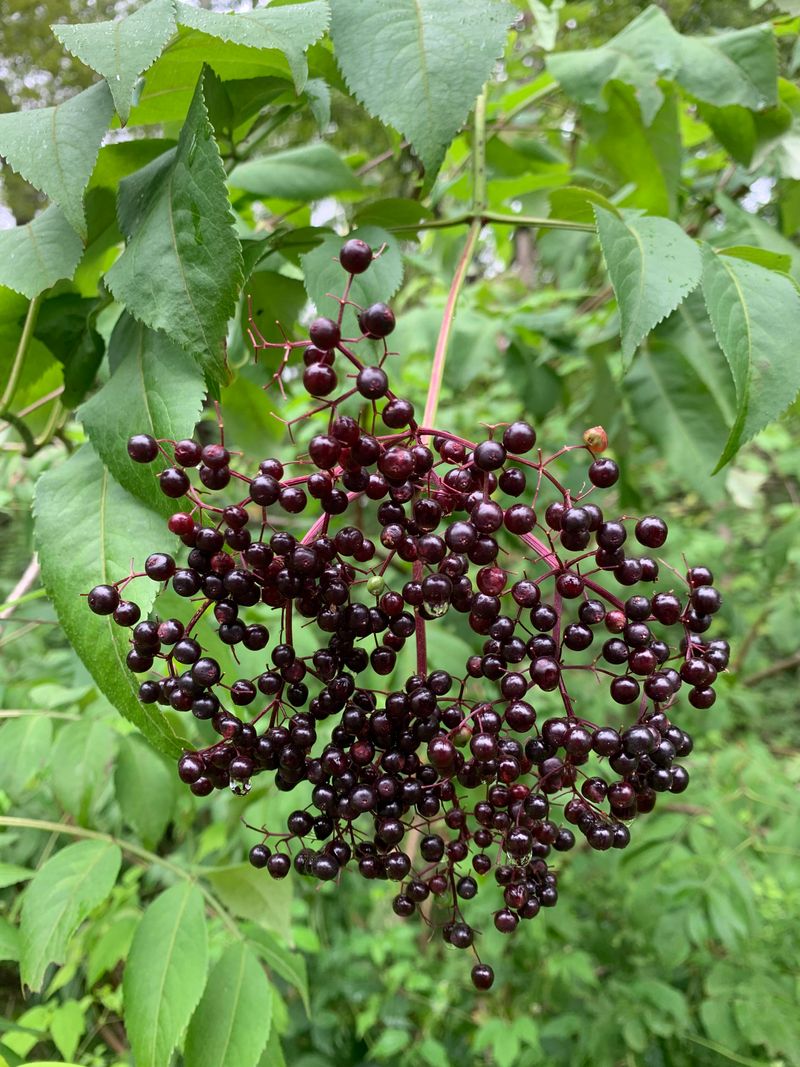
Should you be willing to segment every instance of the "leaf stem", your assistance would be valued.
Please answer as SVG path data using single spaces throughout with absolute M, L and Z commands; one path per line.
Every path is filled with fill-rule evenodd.
M 472 210 L 454 216 L 389 227 L 391 231 L 396 233 L 412 231 L 441 229 L 470 224 L 476 221 L 482 224 L 494 223 L 500 225 L 507 225 L 545 229 L 560 229 L 583 232 L 595 232 L 596 228 L 594 224 L 562 219 L 503 213 L 485 210 L 479 211 Z
M 3 413 L 12 400 L 18 383 L 27 350 L 33 335 L 41 302 L 41 294 L 35 297 L 30 301 L 22 333 L 17 348 L 8 380 L 0 400 L 0 417 L 4 417 Z
M 30 829 L 57 834 L 63 834 L 84 839 L 96 840 L 115 845 L 125 852 L 153 866 L 162 866 L 177 876 L 187 881 L 195 882 L 209 905 L 233 934 L 239 939 L 243 937 L 231 915 L 217 897 L 198 882 L 192 874 L 168 860 L 138 845 L 119 839 L 112 835 L 78 826 L 51 821 L 9 816 L 0 816 L 0 825 L 12 828 Z

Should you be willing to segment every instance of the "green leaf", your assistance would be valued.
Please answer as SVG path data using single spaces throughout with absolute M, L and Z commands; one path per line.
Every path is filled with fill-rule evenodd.
M 632 187 L 616 206 L 641 208 L 647 213 L 657 215 L 676 215 L 677 197 L 681 174 L 681 148 L 677 94 L 673 91 L 667 92 L 663 105 L 649 125 L 644 125 L 633 88 L 615 82 L 607 91 L 608 108 L 604 111 L 583 110 L 582 115 L 587 134 L 595 148 L 608 163 L 624 185 Z
M 172 1054 L 200 998 L 205 985 L 208 962 L 207 951 L 207 934 L 202 893 L 193 883 L 184 882 L 165 891 L 147 908 L 136 931 L 126 964 L 123 982 L 123 998 L 126 1028 L 137 1067 L 162 1067 L 170 1062 Z
M 757 264 L 772 271 L 786 273 L 790 271 L 792 263 L 791 258 L 788 254 L 779 253 L 762 248 L 740 245 L 717 249 L 722 255 L 731 256 Z
M 255 870 L 248 862 L 223 867 L 202 869 L 203 875 L 226 906 L 239 917 L 251 920 L 266 928 L 285 936 L 289 928 L 292 889 L 290 881 L 277 881 L 263 878 L 263 872 Z
M 68 223 L 85 238 L 87 233 L 83 202 L 83 194 L 94 166 L 101 143 L 110 123 L 113 110 L 112 100 L 105 82 L 100 82 L 54 107 L 23 110 L 0 115 L 0 153 L 15 171 L 60 206 Z
M 359 305 L 366 306 L 378 301 L 386 301 L 399 289 L 403 278 L 403 265 L 401 252 L 396 238 L 386 231 L 375 226 L 361 226 L 347 236 L 363 239 L 376 251 L 385 244 L 386 248 L 365 273 L 354 278 L 349 298 Z M 329 294 L 341 295 L 346 278 L 338 258 L 343 239 L 335 235 L 328 235 L 311 251 L 301 256 L 306 292 L 322 315 L 335 314 L 335 305 Z
M 0 863 L 0 890 L 30 879 L 34 876 L 34 871 L 24 867 L 13 864 L 4 863 Z
M 152 0 L 122 19 L 73 25 L 53 25 L 51 29 L 59 41 L 70 53 L 106 79 L 118 114 L 123 125 L 128 121 L 134 88 L 140 76 L 158 57 L 175 30 L 174 9 L 173 0 Z
M 60 1054 L 64 1057 L 64 1061 L 73 1060 L 85 1028 L 85 1014 L 87 1005 L 83 1006 L 75 1000 L 68 1000 L 58 1005 L 55 1009 L 50 1027 L 50 1034 Z
M 118 209 L 120 227 L 128 242 L 124 251 L 105 277 L 110 290 L 134 317 L 153 329 L 162 330 L 181 346 L 200 355 L 208 371 L 221 381 L 224 376 L 223 343 L 227 322 L 235 310 L 236 295 L 243 279 L 241 249 L 235 233 L 225 185 L 225 174 L 204 102 L 201 76 L 176 148 L 121 182 Z
M 667 219 L 631 216 L 622 219 L 595 205 L 599 239 L 617 301 L 620 315 L 623 362 L 628 363 L 640 343 L 655 326 L 675 309 L 689 292 L 698 285 L 701 275 L 701 257 L 697 245 L 679 226 Z
M 594 190 L 577 186 L 567 186 L 561 189 L 555 190 L 549 196 L 551 213 L 554 217 L 569 220 L 590 223 L 595 221 L 592 206 L 599 206 L 611 213 L 618 216 L 619 212 L 615 205 L 604 196 Z
M 336 57 L 350 90 L 371 114 L 408 137 L 429 173 L 437 171 L 449 143 L 465 121 L 480 90 L 491 74 L 495 62 L 502 54 L 514 10 L 503 0 L 396 0 L 392 4 L 361 0 L 334 0 L 331 33 Z
M 606 110 L 604 87 L 613 80 L 634 86 L 645 122 L 650 123 L 664 101 L 660 81 L 675 81 L 690 95 L 719 107 L 737 104 L 756 111 L 777 104 L 777 63 L 774 39 L 770 26 L 755 26 L 705 37 L 684 36 L 678 33 L 660 7 L 651 5 L 618 34 L 600 47 L 581 51 L 566 51 L 548 56 L 547 67 L 569 96 L 598 110 Z
M 259 196 L 304 201 L 318 199 L 341 190 L 358 188 L 360 184 L 354 173 L 341 159 L 337 152 L 324 142 L 289 149 L 239 164 L 231 173 L 228 180 L 231 186 Z
M 140 921 L 140 915 L 136 913 L 125 913 L 112 916 L 111 923 L 90 949 L 86 961 L 86 980 L 89 987 L 93 986 L 103 975 L 114 969 L 119 962 L 127 958 L 135 931 Z
M 27 224 L 0 231 L 0 284 L 31 299 L 60 280 L 72 278 L 83 251 L 80 238 L 67 221 L 61 209 L 53 204 Z
M 47 763 L 53 732 L 52 721 L 49 717 L 32 715 L 6 721 L 0 729 L 0 779 L 4 791 L 14 799 L 21 799 L 38 777 Z
M 656 334 L 639 354 L 625 380 L 625 390 L 630 399 L 631 408 L 642 432 L 657 445 L 659 453 L 665 456 L 672 470 L 706 493 L 709 489 L 708 477 L 729 429 L 716 398 L 693 368 L 680 348 L 661 340 Z
M 202 408 L 205 387 L 201 371 L 192 357 L 162 333 L 150 329 L 124 312 L 116 324 L 109 343 L 109 358 L 112 374 L 107 383 L 79 409 L 78 414 L 95 449 L 116 480 L 127 490 L 152 508 L 167 515 L 174 511 L 174 502 L 166 499 L 160 491 L 153 467 L 132 462 L 125 447 L 126 438 L 137 433 L 148 433 L 159 439 L 179 440 L 191 436 Z
M 312 0 L 312 2 L 278 7 L 261 8 L 239 13 L 224 13 L 197 8 L 181 3 L 177 3 L 177 19 L 180 24 L 232 43 L 262 50 L 277 50 L 285 55 L 298 92 L 303 89 L 307 75 L 307 66 L 304 54 L 307 48 L 321 37 L 327 28 L 330 15 L 327 0 Z
M 41 989 L 48 964 L 64 961 L 68 943 L 80 923 L 107 898 L 114 886 L 121 863 L 121 852 L 116 845 L 98 841 L 82 841 L 63 848 L 48 859 L 38 871 L 24 892 L 20 928 L 21 949 L 20 970 L 23 984 L 35 992 Z
M 98 301 L 71 293 L 64 293 L 52 297 L 45 301 L 40 308 L 36 324 L 35 334 L 62 363 L 65 387 L 61 402 L 68 408 L 73 408 L 81 401 L 93 383 L 104 353 L 104 342 L 95 327 Z
M 256 1067 L 268 1040 L 271 1027 L 272 989 L 262 968 L 248 946 L 242 941 L 229 945 L 210 973 L 206 989 L 189 1025 L 184 1050 L 185 1067 L 219 1067 L 224 1064 L 234 1064 L 238 1067 Z
M 245 933 L 262 959 L 272 971 L 297 989 L 303 1002 L 306 1012 L 310 1017 L 310 1008 L 307 971 L 304 957 L 298 952 L 290 951 L 274 936 L 266 930 L 253 926 L 247 926 Z
M 157 846 L 173 816 L 177 796 L 176 777 L 173 768 L 166 765 L 163 759 L 149 745 L 136 735 L 130 735 L 121 740 L 114 778 L 115 792 L 124 819 L 134 830 L 148 848 L 153 849 Z M 159 798 L 155 804 L 152 798 Z
M 117 735 L 105 722 L 88 720 L 66 724 L 58 733 L 50 755 L 50 778 L 56 798 L 61 806 L 81 824 L 86 824 L 93 803 L 102 788 L 106 785 L 116 749 Z
M 0 917 L 0 962 L 18 962 L 20 953 L 20 937 L 18 928 L 14 926 L 4 917 Z
M 387 229 L 396 226 L 412 226 L 421 220 L 431 218 L 433 214 L 431 210 L 418 200 L 397 197 L 369 201 L 358 205 L 355 209 L 355 218 L 360 226 L 369 224 Z
M 717 465 L 717 470 L 726 464 L 742 445 L 785 411 L 793 401 L 800 387 L 800 365 L 796 353 L 796 341 L 800 327 L 800 294 L 790 278 L 758 264 L 735 257 L 717 254 L 709 248 L 703 247 L 703 294 L 717 339 L 729 364 L 736 389 L 738 409 L 736 419 Z
M 163 535 L 163 521 L 115 482 L 89 445 L 85 445 L 59 466 L 47 471 L 37 482 L 34 507 L 36 544 L 40 555 L 44 585 L 53 602 L 64 631 L 101 690 L 123 716 L 133 722 L 152 743 L 167 755 L 179 756 L 184 747 L 160 710 L 138 702 L 138 684 L 125 665 L 129 638 L 108 618 L 92 615 L 83 596 L 93 584 L 117 580 L 128 573 L 132 557 L 140 556 Z M 155 587 L 138 581 L 127 586 L 125 596 L 136 601 L 146 613 L 154 599 Z

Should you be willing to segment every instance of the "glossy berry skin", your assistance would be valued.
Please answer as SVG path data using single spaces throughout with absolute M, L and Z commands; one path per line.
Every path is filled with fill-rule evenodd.
M 176 499 L 186 494 L 190 487 L 190 483 L 188 478 L 184 471 L 177 468 L 168 468 L 159 474 L 159 483 L 162 493 L 172 499 Z
M 588 470 L 588 475 L 589 479 L 594 486 L 602 488 L 608 488 L 614 485 L 618 481 L 619 475 L 619 467 L 612 459 L 603 457 L 593 461 Z
M 499 442 L 490 440 L 482 442 L 476 446 L 473 456 L 474 463 L 482 470 L 487 471 L 493 471 L 498 469 L 503 466 L 507 455 L 505 447 Z
M 111 615 L 116 610 L 120 603 L 120 597 L 116 588 L 109 585 L 98 585 L 91 590 L 88 596 L 88 603 L 91 610 L 98 615 Z
M 388 387 L 388 378 L 385 371 L 381 368 L 376 366 L 369 366 L 363 368 L 358 374 L 356 380 L 356 386 L 360 394 L 364 397 L 372 400 L 381 398 L 386 394 Z
M 365 272 L 371 264 L 373 257 L 372 248 L 365 242 L 357 238 L 351 238 L 343 245 L 339 255 L 339 259 L 342 266 L 348 273 L 356 275 Z
M 316 347 L 325 351 L 332 349 L 339 343 L 341 335 L 339 325 L 329 318 L 319 317 L 312 322 L 309 331 L 309 335 L 312 342 Z
M 127 443 L 127 451 L 130 458 L 136 462 L 141 463 L 149 463 L 156 459 L 159 452 L 158 444 L 152 436 L 145 434 L 140 434 L 130 437 Z
M 393 332 L 395 325 L 395 316 L 391 309 L 384 303 L 376 303 L 365 309 L 359 314 L 359 323 L 365 334 L 369 337 L 377 339 L 384 338 Z
M 507 452 L 519 455 L 523 455 L 532 449 L 536 441 L 536 433 L 533 427 L 523 421 L 516 421 L 504 429 L 502 443 Z
M 659 548 L 666 542 L 668 532 L 666 523 L 661 519 L 655 516 L 645 516 L 636 523 L 635 532 L 636 537 L 639 542 L 649 548 Z

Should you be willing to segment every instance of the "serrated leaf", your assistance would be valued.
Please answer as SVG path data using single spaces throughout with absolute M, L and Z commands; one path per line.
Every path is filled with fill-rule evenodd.
M 205 10 L 181 3 L 177 3 L 177 20 L 181 25 L 192 28 L 225 41 L 261 50 L 278 50 L 286 56 L 298 93 L 303 89 L 307 75 L 307 66 L 304 54 L 307 48 L 321 37 L 327 28 L 330 15 L 326 0 L 313 0 L 309 3 L 257 9 L 238 13 L 226 13 Z
M 386 231 L 375 226 L 361 226 L 347 236 L 365 240 L 376 251 L 385 243 L 386 248 L 365 273 L 354 278 L 349 298 L 359 305 L 366 306 L 378 301 L 387 301 L 401 286 L 403 275 L 403 264 L 401 252 L 396 238 Z M 338 258 L 342 243 L 342 238 L 332 234 L 327 236 L 315 248 L 301 256 L 306 292 L 322 315 L 336 315 L 337 307 L 329 294 L 341 295 L 346 277 Z
M 107 782 L 116 747 L 117 735 L 105 722 L 87 720 L 67 724 L 59 730 L 50 754 L 50 778 L 56 798 L 61 806 L 81 824 L 86 824 L 92 804 L 100 790 Z
M 289 928 L 292 889 L 290 880 L 276 881 L 264 876 L 264 872 L 256 870 L 248 862 L 221 867 L 203 869 L 203 875 L 228 909 L 238 916 L 255 922 L 266 928 L 285 936 Z
M 661 341 L 656 333 L 638 356 L 623 384 L 631 402 L 631 409 L 642 432 L 657 445 L 659 452 L 665 456 L 671 469 L 686 479 L 688 483 L 709 492 L 709 476 L 729 429 L 715 396 L 697 374 L 678 347 Z
M 125 822 L 130 825 L 148 848 L 154 849 L 160 841 L 173 815 L 177 797 L 176 774 L 149 745 L 136 735 L 128 735 L 121 741 L 114 777 L 115 793 Z M 158 798 L 158 803 L 153 803 L 153 798 Z
M 0 730 L 0 779 L 3 789 L 14 799 L 21 799 L 46 766 L 52 737 L 52 720 L 45 716 L 26 716 L 4 722 Z
M 73 25 L 54 25 L 50 28 L 63 46 L 74 56 L 105 78 L 118 114 L 123 125 L 128 121 L 134 88 L 141 74 L 152 65 L 175 30 L 174 9 L 173 0 L 152 0 L 122 19 Z
M 86 444 L 60 465 L 46 472 L 37 482 L 34 507 L 36 545 L 40 555 L 43 582 L 54 605 L 64 631 L 101 690 L 121 714 L 135 724 L 154 746 L 170 756 L 179 756 L 184 746 L 156 706 L 138 703 L 138 684 L 125 665 L 129 638 L 109 618 L 92 615 L 83 596 L 94 584 L 117 580 L 128 573 L 132 557 L 140 556 L 164 537 L 162 520 L 115 482 L 90 446 Z M 146 613 L 154 600 L 155 586 L 137 581 L 127 586 L 125 596 L 136 601 Z
M 742 445 L 785 411 L 800 390 L 800 364 L 796 352 L 796 341 L 800 327 L 800 294 L 789 277 L 740 258 L 718 254 L 703 246 L 703 295 L 716 336 L 730 367 L 736 389 L 738 410 L 736 419 L 717 465 L 717 471 L 727 463 Z
M 676 224 L 667 219 L 633 216 L 621 219 L 600 207 L 594 207 L 599 239 L 619 308 L 623 362 L 628 363 L 640 343 L 655 326 L 674 310 L 699 283 L 702 269 L 700 252 L 695 242 Z
M 231 186 L 262 197 L 272 197 L 290 200 L 314 200 L 342 190 L 358 188 L 360 184 L 355 175 L 330 145 L 321 142 L 289 149 L 266 156 L 249 160 L 236 166 L 227 179 Z
M 598 48 L 557 53 L 548 57 L 547 69 L 560 83 L 567 94 L 582 103 L 602 111 L 606 106 L 604 88 L 610 81 L 618 81 L 634 87 L 645 122 L 650 123 L 664 101 L 660 81 L 675 81 L 690 95 L 719 107 L 737 104 L 757 111 L 777 104 L 777 63 L 774 39 L 770 26 L 755 26 L 705 37 L 680 35 L 659 7 L 651 5 L 618 34 Z
M 448 145 L 466 119 L 481 88 L 491 74 L 495 61 L 502 55 L 509 26 L 515 14 L 505 0 L 397 0 L 389 5 L 371 0 L 333 0 L 331 32 L 336 57 L 349 88 L 371 114 L 408 137 L 429 173 L 437 171 Z
M 307 1014 L 310 1016 L 310 1008 L 307 971 L 304 957 L 298 952 L 291 951 L 274 936 L 266 930 L 253 926 L 246 927 L 246 933 L 255 950 L 267 965 L 269 969 L 296 988 L 300 994 Z
M 202 895 L 195 885 L 185 882 L 165 891 L 147 908 L 136 931 L 126 964 L 123 982 L 123 998 L 126 1028 L 137 1067 L 162 1067 L 170 1062 L 172 1054 L 201 996 L 206 980 L 207 965 L 207 933 Z
M 112 99 L 105 82 L 100 82 L 54 107 L 23 110 L 0 115 L 0 153 L 13 169 L 60 207 L 68 223 L 85 238 L 87 234 L 83 198 L 101 143 L 110 123 L 113 111 Z
M 124 445 L 128 437 L 138 433 L 148 433 L 159 439 L 179 440 L 191 436 L 202 409 L 205 386 L 201 370 L 193 358 L 161 332 L 153 331 L 124 312 L 115 326 L 109 342 L 109 363 L 113 372 L 107 383 L 79 409 L 78 414 L 95 449 L 116 480 L 127 490 L 155 510 L 167 515 L 174 511 L 174 502 L 167 500 L 159 489 L 153 467 L 132 462 Z
M 72 278 L 83 251 L 83 247 L 79 236 L 67 221 L 61 209 L 53 204 L 27 224 L 0 231 L 0 284 L 31 299 L 60 280 Z
M 23 984 L 35 992 L 41 989 L 46 969 L 50 963 L 64 961 L 68 943 L 78 926 L 110 893 L 115 883 L 121 862 L 121 852 L 115 844 L 97 841 L 83 841 L 64 847 L 44 863 L 26 889 L 23 898 L 20 928 L 21 949 L 20 970 Z
M 234 1064 L 238 1067 L 256 1067 L 268 1040 L 271 1027 L 272 989 L 262 968 L 248 946 L 242 941 L 228 946 L 210 973 L 206 989 L 189 1025 L 184 1050 L 184 1067 L 219 1067 L 224 1064 Z
M 155 330 L 162 330 L 177 343 L 202 357 L 204 368 L 220 382 L 224 377 L 223 344 L 227 322 L 235 310 L 235 298 L 243 279 L 241 250 L 234 229 L 225 183 L 225 173 L 204 102 L 201 76 L 176 148 L 166 153 L 120 183 L 118 210 L 120 228 L 127 238 L 126 248 L 105 277 L 110 290 L 135 318 Z

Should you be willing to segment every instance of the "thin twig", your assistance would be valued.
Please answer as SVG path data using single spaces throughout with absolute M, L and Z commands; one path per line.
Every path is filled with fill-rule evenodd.
M 34 555 L 16 585 L 9 594 L 7 606 L 0 613 L 0 621 L 8 619 L 15 611 L 19 601 L 31 588 L 39 576 L 40 570 L 37 557 Z

